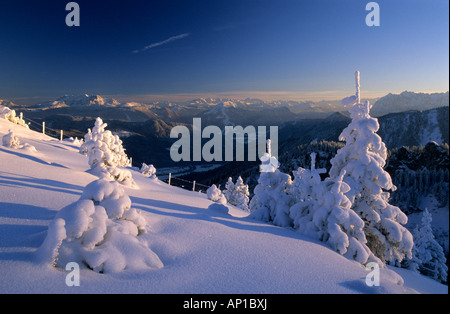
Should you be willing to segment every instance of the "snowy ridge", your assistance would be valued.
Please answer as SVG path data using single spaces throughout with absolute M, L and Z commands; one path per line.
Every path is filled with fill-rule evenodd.
M 230 117 L 228 116 L 227 109 L 230 108 L 237 108 L 236 104 L 230 101 L 226 101 L 216 105 L 209 110 L 205 112 L 205 115 L 207 115 L 211 116 L 216 119 L 221 121 L 221 125 L 227 126 L 234 126 L 234 125 L 231 121 Z
M 65 95 L 61 97 L 54 101 L 50 101 L 35 105 L 40 108 L 53 109 L 57 108 L 70 107 L 80 107 L 85 106 L 83 107 L 98 106 L 106 106 L 113 107 L 117 106 L 121 103 L 114 99 L 107 99 L 102 97 L 98 95 L 94 95 L 90 96 L 90 95 L 85 94 L 83 95 Z
M 372 113 L 375 116 L 381 116 L 390 113 L 394 113 L 411 110 L 427 110 L 444 106 L 449 107 L 449 92 L 443 93 L 418 93 L 407 91 L 405 91 L 399 94 L 389 94 L 377 100 L 373 106 Z
M 80 287 L 68 287 L 65 283 L 67 272 L 36 261 L 36 252 L 45 239 L 49 225 L 59 211 L 79 199 L 85 186 L 98 178 L 85 171 L 90 169 L 86 157 L 79 154 L 77 146 L 67 141 L 61 142 L 4 120 L 0 118 L 0 137 L 4 136 L 11 129 L 22 143 L 28 143 L 36 148 L 36 152 L 0 146 L 0 265 L 0 293 L 228 293 L 447 293 L 447 287 L 421 275 L 402 269 L 381 269 L 380 287 L 370 287 L 365 284 L 365 278 L 368 273 L 363 266 L 347 259 L 320 243 L 291 230 L 248 219 L 247 213 L 227 204 L 228 212 L 221 210 L 203 194 L 183 190 L 143 176 L 138 171 L 130 170 L 139 189 L 124 188 L 132 203 L 132 207 L 140 211 L 147 222 L 148 232 L 142 236 L 148 246 L 159 258 L 164 266 L 159 269 L 125 270 L 119 273 L 99 274 L 81 265 Z
M 410 111 L 399 113 L 390 114 L 380 118 L 380 134 L 387 146 L 392 148 L 406 146 L 424 146 L 430 142 L 435 142 L 439 144 L 448 143 L 448 121 L 449 107 L 441 107 L 423 111 Z

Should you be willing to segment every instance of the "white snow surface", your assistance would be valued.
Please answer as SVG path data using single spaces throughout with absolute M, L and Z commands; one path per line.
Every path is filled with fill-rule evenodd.
M 9 128 L 22 140 L 35 147 L 37 151 L 26 151 L 0 146 L 0 293 L 211 293 L 215 294 L 238 293 L 295 293 L 448 293 L 448 287 L 421 275 L 404 269 L 391 268 L 381 269 L 380 286 L 368 287 L 364 281 L 369 272 L 358 263 L 347 259 L 321 243 L 301 235 L 295 231 L 250 219 L 247 213 L 231 205 L 227 205 L 229 211 L 207 199 L 206 195 L 177 188 L 157 180 L 152 180 L 135 171 L 131 170 L 139 189 L 123 188 L 130 198 L 134 209 L 140 210 L 147 222 L 148 232 L 141 235 L 150 248 L 161 260 L 163 267 L 158 269 L 126 269 L 120 272 L 99 274 L 80 264 L 80 286 L 66 286 L 66 277 L 70 272 L 41 261 L 35 254 L 46 238 L 48 228 L 58 211 L 79 199 L 85 186 L 98 178 L 87 172 L 89 168 L 87 157 L 79 154 L 76 145 L 54 139 L 0 119 L 0 137 L 8 133 Z

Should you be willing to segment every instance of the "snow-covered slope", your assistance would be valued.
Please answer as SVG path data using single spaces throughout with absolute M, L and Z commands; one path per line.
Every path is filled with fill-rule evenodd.
M 229 213 L 217 211 L 205 195 L 180 189 L 145 177 L 135 171 L 131 171 L 139 189 L 125 189 L 135 208 L 141 210 L 151 230 L 142 236 L 164 264 L 164 268 L 149 270 L 127 270 L 113 274 L 99 274 L 81 265 L 80 287 L 68 287 L 65 282 L 68 272 L 36 261 L 35 252 L 45 239 L 49 224 L 60 209 L 78 200 L 85 186 L 98 178 L 86 172 L 88 168 L 87 158 L 78 153 L 78 148 L 69 142 L 62 142 L 0 119 L 0 137 L 12 130 L 23 143 L 30 143 L 37 151 L 0 146 L 0 293 L 416 293 L 448 293 L 447 287 L 420 275 L 404 270 L 400 272 L 405 282 L 404 286 L 400 276 L 390 269 L 381 269 L 380 287 L 370 287 L 365 284 L 365 278 L 369 272 L 358 263 L 348 260 L 324 245 L 313 241 L 291 230 L 248 219 L 245 213 L 229 205 Z

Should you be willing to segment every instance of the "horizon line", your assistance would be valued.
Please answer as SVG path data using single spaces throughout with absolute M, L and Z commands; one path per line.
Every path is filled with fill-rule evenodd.
M 159 93 L 137 94 L 119 94 L 97 93 L 67 93 L 57 96 L 26 96 L 10 97 L 2 98 L 0 95 L 0 100 L 7 100 L 19 105 L 32 105 L 47 101 L 53 101 L 65 95 L 82 95 L 86 94 L 91 96 L 96 95 L 106 98 L 113 98 L 123 103 L 128 102 L 132 102 L 145 103 L 157 101 L 178 101 L 183 102 L 201 98 L 222 99 L 220 98 L 244 100 L 247 99 L 258 99 L 266 102 L 277 101 L 305 101 L 303 102 L 339 101 L 346 97 L 352 96 L 352 92 L 340 91 L 319 91 L 303 92 L 281 91 L 230 91 L 226 92 L 184 93 Z M 378 99 L 389 94 L 400 94 L 404 92 L 409 92 L 429 94 L 440 93 L 446 93 L 450 91 L 411 91 L 407 90 L 399 91 L 376 91 L 362 90 L 363 99 L 369 100 Z
M 340 91 L 323 91 L 301 92 L 279 91 L 227 91 L 229 92 L 183 93 L 157 94 L 153 93 L 145 94 L 134 94 L 130 95 L 124 94 L 104 94 L 103 96 L 125 102 L 129 101 L 132 102 L 171 101 L 187 101 L 202 98 L 209 98 L 218 99 L 223 98 L 244 100 L 247 99 L 257 99 L 268 102 L 273 101 L 310 101 L 314 102 L 329 101 L 340 101 L 346 97 L 353 96 L 352 92 Z M 400 91 L 374 91 L 362 90 L 361 93 L 364 99 L 377 99 L 390 94 L 400 94 L 403 92 L 409 92 L 430 94 L 439 93 L 446 93 L 449 91 L 410 91 L 406 90 Z

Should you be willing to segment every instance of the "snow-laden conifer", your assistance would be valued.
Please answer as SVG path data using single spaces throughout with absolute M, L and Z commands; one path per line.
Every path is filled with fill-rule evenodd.
M 111 131 L 106 130 L 107 124 L 103 122 L 101 118 L 98 117 L 92 130 L 89 130 L 85 137 L 84 143 L 80 146 L 80 153 L 83 153 L 87 155 L 89 164 L 93 173 L 101 178 L 112 179 L 132 188 L 135 184 L 132 178 L 131 172 L 125 169 L 121 169 L 120 167 L 127 167 L 131 166 L 130 160 L 126 154 L 121 141 L 117 135 L 113 135 Z
M 141 241 L 139 236 L 146 232 L 146 221 L 139 210 L 133 209 L 130 199 L 120 185 L 116 182 L 99 179 L 86 186 L 79 200 L 60 210 L 55 217 L 54 221 L 50 224 L 46 239 L 36 253 L 37 258 L 42 262 L 51 264 L 57 267 L 64 268 L 67 263 L 74 262 L 85 266 L 99 273 L 118 272 L 127 269 L 161 268 L 163 264 L 158 257 L 147 245 L 145 241 Z
M 212 186 L 208 188 L 206 192 L 207 194 L 208 199 L 214 202 L 216 202 L 220 204 L 226 205 L 227 201 L 221 190 L 214 184 Z
M 248 186 L 244 183 L 242 178 L 239 176 L 235 184 L 230 176 L 225 186 L 225 190 L 223 191 L 223 195 L 224 195 L 228 203 L 248 212 L 249 210 L 248 206 L 249 200 L 249 191 Z
M 262 162 L 260 169 L 261 170 L 257 185 L 254 189 L 254 195 L 249 204 L 251 214 L 251 218 L 268 222 L 272 222 L 276 225 L 284 227 L 292 227 L 292 220 L 289 214 L 289 209 L 294 203 L 294 199 L 289 192 L 293 181 L 289 175 L 278 171 L 279 163 L 275 157 L 271 155 L 270 144 L 270 139 L 267 142 L 267 151 L 261 160 Z
M 442 247 L 435 239 L 431 225 L 432 219 L 431 213 L 426 209 L 424 209 L 422 218 L 421 225 L 416 231 L 414 235 L 415 245 L 415 249 L 414 251 L 415 255 L 413 259 L 417 265 L 419 271 L 426 275 L 431 277 L 437 281 L 446 282 L 447 278 L 448 267 L 446 265 L 446 258 Z
M 387 156 L 387 149 L 380 136 L 376 133 L 379 128 L 378 119 L 370 117 L 370 102 L 360 104 L 359 71 L 356 75 L 357 90 L 356 95 L 356 102 L 349 110 L 352 120 L 348 127 L 344 129 L 340 136 L 340 140 L 346 142 L 346 146 L 342 147 L 331 161 L 330 178 L 338 178 L 344 169 L 346 173 L 344 180 L 351 188 L 346 194 L 352 203 L 352 209 L 365 221 L 364 230 L 367 240 L 367 244 L 375 256 L 383 262 L 390 261 L 400 261 L 407 257 L 411 257 L 413 242 L 412 234 L 402 225 L 407 224 L 407 216 L 397 207 L 389 204 L 389 191 L 395 191 L 396 187 L 393 184 L 390 176 L 384 169 Z

